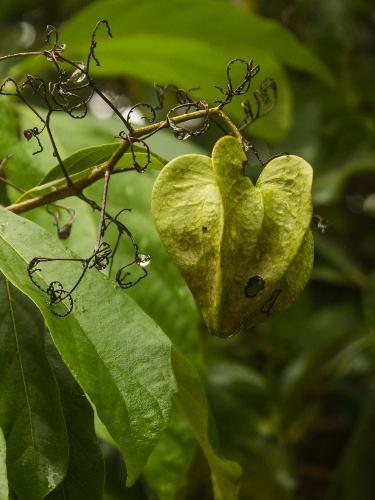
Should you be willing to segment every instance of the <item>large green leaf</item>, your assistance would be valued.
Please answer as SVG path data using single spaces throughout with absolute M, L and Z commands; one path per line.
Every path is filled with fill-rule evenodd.
M 307 162 L 295 156 L 283 156 L 274 159 L 267 164 L 255 185 L 244 175 L 243 166 L 246 158 L 241 145 L 235 138 L 227 136 L 220 139 L 214 147 L 212 157 L 197 155 L 183 155 L 171 161 L 161 172 L 154 186 L 152 197 L 152 211 L 155 223 L 165 247 L 181 271 L 200 306 L 209 330 L 217 335 L 226 337 L 248 328 L 273 313 L 283 309 L 294 301 L 304 287 L 311 272 L 313 256 L 313 243 L 309 227 L 312 213 L 311 198 L 312 169 Z
M 171 405 L 171 397 L 175 390 L 175 386 L 170 357 L 170 342 L 163 332 L 139 307 L 131 298 L 95 270 L 88 273 L 75 293 L 76 304 L 73 313 L 62 319 L 51 313 L 46 302 L 46 296 L 31 283 L 26 271 L 26 265 L 36 255 L 47 255 L 51 257 L 69 257 L 70 255 L 58 241 L 40 227 L 5 210 L 0 211 L 0 267 L 9 280 L 33 300 L 41 310 L 57 347 L 66 365 L 95 405 L 99 416 L 120 448 L 125 458 L 128 475 L 127 482 L 131 485 L 140 473 L 148 457 L 168 422 Z M 81 271 L 81 264 L 66 262 L 49 265 L 40 276 L 44 287 L 53 280 L 62 280 L 67 286 L 75 282 Z
M 69 441 L 69 464 L 67 473 L 61 485 L 47 497 L 51 500 L 71 500 L 88 498 L 92 500 L 102 500 L 103 496 L 104 476 L 104 465 L 94 426 L 94 416 L 92 407 L 81 389 L 75 381 L 64 364 L 49 337 L 47 337 L 47 356 L 56 378 L 59 386 Z
M 197 308 L 189 290 L 180 275 L 163 248 L 153 223 L 150 211 L 150 200 L 152 188 L 157 172 L 149 171 L 142 175 L 135 173 L 117 176 L 111 180 L 108 205 L 108 210 L 114 214 L 126 206 L 132 208 L 132 212 L 125 217 L 124 221 L 131 231 L 144 252 L 151 255 L 151 263 L 147 269 L 149 273 L 147 280 L 128 290 L 129 295 L 160 325 L 178 348 L 196 364 L 202 365 L 202 356 L 199 337 Z M 196 444 L 190 428 L 182 416 L 174 409 L 169 424 L 148 461 L 144 472 L 147 481 L 161 499 L 171 499 L 183 485 L 194 455 Z M 78 216 L 72 230 L 71 237 L 64 243 L 84 255 L 88 255 L 95 237 L 96 217 L 85 205 L 78 202 L 76 207 Z M 120 246 L 113 267 L 114 272 L 124 262 L 132 259 L 132 247 L 126 243 Z M 101 185 L 90 187 L 86 193 L 99 201 Z M 108 432 L 98 420 L 98 427 L 101 437 L 108 439 Z M 55 232 L 48 217 L 43 222 L 41 210 L 37 219 Z M 69 200 L 71 206 L 75 200 Z
M 150 33 L 162 36 L 177 36 L 203 41 L 218 46 L 249 52 L 260 47 L 279 60 L 293 67 L 307 72 L 327 81 L 332 81 L 329 71 L 311 51 L 298 42 L 295 36 L 275 21 L 242 11 L 223 0 L 182 0 L 175 2 L 168 0 L 153 1 L 145 0 L 135 3 L 130 0 L 112 0 L 104 2 L 97 1 L 83 10 L 64 27 L 61 33 L 62 38 L 83 47 L 88 38 L 90 27 L 105 15 L 111 24 L 115 36 L 139 33 Z
M 126 206 L 132 208 L 132 212 L 125 217 L 124 221 L 134 235 L 142 250 L 151 255 L 148 279 L 128 291 L 132 298 L 158 323 L 171 339 L 176 346 L 196 364 L 202 365 L 201 349 L 198 334 L 198 314 L 193 298 L 182 278 L 162 247 L 150 213 L 150 200 L 152 187 L 157 173 L 151 170 L 142 175 L 135 173 L 117 176 L 111 180 L 108 206 L 108 210 L 114 214 Z M 183 487 L 196 450 L 196 442 L 188 424 L 175 408 L 171 416 L 171 420 L 147 463 L 144 473 L 146 480 L 161 500 L 174 499 L 176 494 Z M 71 236 L 65 243 L 83 255 L 89 254 L 95 234 L 86 236 L 87 227 L 95 231 L 96 217 L 85 205 L 78 202 L 76 207 L 78 216 L 72 230 Z M 185 142 L 176 141 L 170 133 L 166 132 L 154 138 L 155 147 L 159 149 L 161 154 L 171 154 L 172 148 L 178 151 L 181 147 L 187 152 L 192 152 L 193 145 Z M 120 246 L 113 268 L 115 271 L 121 263 L 132 259 L 132 248 L 125 244 Z M 99 201 L 101 185 L 90 187 L 86 193 Z M 104 439 L 109 439 L 108 430 L 97 420 L 98 430 Z M 45 221 L 51 229 L 51 221 L 47 216 Z M 163 142 L 159 146 L 159 137 Z M 74 200 L 69 200 L 70 206 Z M 41 213 L 38 218 L 41 223 Z
M 8 490 L 7 470 L 6 465 L 6 444 L 4 436 L 2 431 L 0 427 L 0 499 L 8 500 L 9 491 Z
M 4 277 L 0 277 L 0 315 L 1 319 L 0 352 L 0 424 L 7 440 L 7 460 L 9 483 L 21 499 L 41 500 L 63 480 L 68 466 L 68 445 L 65 425 L 57 385 L 45 354 L 44 339 L 44 325 L 42 319 L 34 305 Z
M 186 417 L 210 467 L 215 500 L 233 500 L 237 499 L 241 474 L 241 467 L 236 463 L 222 458 L 215 451 L 210 442 L 208 429 L 209 417 L 208 404 L 201 378 L 195 368 L 182 356 L 177 351 L 173 350 L 172 355 L 173 367 L 177 382 L 178 391 L 175 397 L 176 404 L 181 413 Z

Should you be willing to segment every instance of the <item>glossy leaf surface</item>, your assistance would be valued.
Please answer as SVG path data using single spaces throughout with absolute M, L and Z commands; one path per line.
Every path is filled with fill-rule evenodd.
M 76 291 L 74 312 L 63 319 L 55 316 L 48 308 L 46 296 L 31 283 L 26 271 L 27 263 L 36 255 L 46 254 L 57 257 L 71 256 L 55 238 L 35 224 L 2 210 L 0 214 L 0 267 L 9 280 L 36 303 L 44 316 L 55 343 L 66 365 L 95 405 L 99 416 L 124 454 L 130 484 L 137 478 L 163 430 L 168 423 L 172 395 L 175 389 L 170 357 L 170 342 L 162 331 L 136 304 L 133 300 L 95 270 L 88 273 Z M 80 272 L 80 264 L 65 262 L 45 268 L 40 278 L 45 284 L 60 278 L 66 283 L 74 281 Z

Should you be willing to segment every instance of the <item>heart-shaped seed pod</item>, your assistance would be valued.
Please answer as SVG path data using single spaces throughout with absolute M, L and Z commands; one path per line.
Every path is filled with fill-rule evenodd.
M 152 196 L 152 214 L 161 239 L 169 254 L 180 270 L 198 303 L 209 331 L 218 336 L 227 337 L 251 327 L 294 302 L 305 286 L 311 273 L 313 261 L 313 240 L 310 228 L 312 213 L 311 191 L 312 167 L 301 158 L 291 155 L 280 156 L 271 160 L 262 171 L 255 186 L 244 173 L 245 154 L 239 140 L 226 135 L 215 144 L 211 157 L 195 154 L 184 155 L 174 159 L 163 168 L 155 183 Z

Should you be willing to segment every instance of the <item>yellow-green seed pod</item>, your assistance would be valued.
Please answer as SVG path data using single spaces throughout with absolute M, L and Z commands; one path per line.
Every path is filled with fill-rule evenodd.
M 275 158 L 265 166 L 255 186 L 244 173 L 245 154 L 240 143 L 233 137 L 225 136 L 215 144 L 211 157 L 194 154 L 183 155 L 174 159 L 164 167 L 155 183 L 152 196 L 152 211 L 155 223 L 162 241 L 171 257 L 180 270 L 198 303 L 208 328 L 215 335 L 227 337 L 250 327 L 293 303 L 305 286 L 311 273 L 313 260 L 313 240 L 310 228 L 312 213 L 311 191 L 312 177 L 312 168 L 307 162 L 297 156 L 287 155 Z

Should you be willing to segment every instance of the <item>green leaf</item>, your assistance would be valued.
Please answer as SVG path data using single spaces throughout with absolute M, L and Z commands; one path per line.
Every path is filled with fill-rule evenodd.
M 195 304 L 183 280 L 163 250 L 150 214 L 150 195 L 156 172 L 149 170 L 146 174 L 140 175 L 134 172 L 129 180 L 129 174 L 113 178 L 110 185 L 110 199 L 107 208 L 114 214 L 123 207 L 123 200 L 133 209 L 126 223 L 146 251 L 151 254 L 152 259 L 147 280 L 147 294 L 142 287 L 133 287 L 128 292 L 136 301 L 162 328 L 190 358 L 197 360 L 201 358 L 197 343 L 197 334 L 194 330 L 197 314 Z M 172 410 L 171 421 L 150 457 L 144 472 L 148 482 L 161 498 L 166 498 L 180 487 L 190 464 L 196 444 L 188 425 L 176 410 Z M 91 252 L 92 238 L 86 236 L 87 228 L 94 230 L 94 238 L 97 222 L 94 213 L 78 200 L 70 199 L 63 204 L 77 202 L 74 207 L 79 215 L 73 227 L 71 237 L 63 242 L 83 255 Z M 99 436 L 116 446 L 107 429 L 100 420 L 96 418 L 96 430 Z M 117 254 L 114 267 L 132 257 L 132 250 L 123 245 Z M 180 144 L 172 136 L 165 133 L 161 154 L 170 153 L 170 148 Z M 91 186 L 87 194 L 91 197 L 100 200 L 101 185 Z M 55 230 L 47 214 L 46 221 L 42 221 L 42 217 L 37 217 L 38 223 L 43 223 L 55 234 Z M 55 498 L 62 492 L 60 487 L 47 498 Z M 44 210 L 33 211 L 34 220 L 37 215 L 44 216 Z M 193 146 L 184 142 L 182 146 L 191 150 Z M 180 300 L 184 294 L 186 299 Z M 79 495 L 85 498 L 89 495 Z
M 72 181 L 76 182 L 87 176 L 95 167 L 99 166 L 109 159 L 112 155 L 119 147 L 121 143 L 111 143 L 85 148 L 80 150 L 63 160 L 64 166 Z M 18 200 L 19 201 L 29 196 L 42 196 L 54 190 L 66 186 L 66 180 L 62 172 L 60 165 L 55 165 L 42 179 L 37 186 L 21 195 Z M 132 153 L 128 152 L 123 155 L 119 162 L 115 166 L 114 171 L 133 167 L 134 161 Z M 136 158 L 140 165 L 147 165 L 148 154 L 144 148 L 134 146 L 134 153 Z M 149 168 L 154 168 L 160 170 L 166 162 L 159 155 L 151 154 Z
M 178 36 L 201 41 L 223 48 L 229 47 L 237 52 L 237 58 L 244 50 L 251 56 L 252 51 L 260 47 L 280 61 L 298 69 L 303 70 L 325 81 L 333 82 L 327 67 L 306 47 L 299 42 L 295 36 L 275 21 L 239 9 L 222 0 L 207 0 L 203 3 L 199 0 L 181 0 L 177 3 L 170 0 L 161 0 L 156 3 L 151 0 L 144 0 L 135 4 L 130 0 L 111 0 L 105 2 L 97 1 L 76 15 L 61 31 L 61 39 L 78 46 L 84 47 L 89 37 L 91 27 L 103 16 L 103 10 L 112 27 L 114 36 L 127 35 L 138 33 L 149 33 L 161 36 Z M 165 14 L 160 17 L 160 11 Z M 105 40 L 102 36 L 100 43 Z M 180 12 L 184 12 L 183 19 Z M 181 50 L 180 57 L 184 56 Z
M 46 296 L 31 283 L 26 271 L 26 265 L 36 255 L 70 258 L 71 254 L 51 235 L 36 225 L 4 210 L 0 210 L 0 267 L 9 280 L 33 300 L 39 307 L 46 321 L 55 344 L 68 368 L 96 407 L 99 416 L 124 455 L 128 474 L 127 481 L 130 486 L 138 476 L 165 427 L 168 423 L 172 396 L 175 386 L 170 357 L 171 343 L 163 332 L 139 307 L 129 296 L 106 279 L 95 269 L 87 274 L 75 293 L 76 304 L 73 313 L 63 319 L 51 313 L 46 302 Z M 81 271 L 80 263 L 62 262 L 45 267 L 40 278 L 44 286 L 57 279 L 67 284 L 75 282 Z
M 0 277 L 0 315 L 2 319 L 0 341 L 0 424 L 7 442 L 7 462 L 9 483 L 21 499 L 41 500 L 64 479 L 68 463 L 68 447 L 66 431 L 57 385 L 45 354 L 44 339 L 44 324 L 36 308 L 28 299 L 9 283 L 5 277 Z
M 207 400 L 202 382 L 196 369 L 181 355 L 176 351 L 172 349 L 172 359 L 175 376 L 177 381 L 178 391 L 175 397 L 175 402 L 179 410 L 185 417 L 188 421 L 197 440 L 205 456 L 210 467 L 215 500 L 233 500 L 237 499 L 241 474 L 241 467 L 237 463 L 224 459 L 217 454 L 211 445 L 208 432 L 209 413 Z
M 53 156 L 53 152 L 47 136 L 41 136 L 44 151 L 36 156 L 31 155 L 36 145 L 32 142 L 27 144 L 24 137 L 19 138 L 19 130 L 39 126 L 39 120 L 26 106 L 18 104 L 12 107 L 13 103 L 3 97 L 0 101 L 0 118 L 5 127 L 0 138 L 0 157 L 11 156 L 4 166 L 8 179 L 27 192 L 20 196 L 18 194 L 12 198 L 21 200 L 30 195 L 43 195 L 66 185 L 66 181 L 56 160 Z M 118 131 L 119 123 L 114 120 L 105 123 L 89 115 L 85 119 L 84 128 L 67 114 L 53 115 L 52 128 L 56 144 L 63 159 L 65 167 L 74 181 L 79 180 L 93 168 L 108 160 L 121 143 L 109 142 Z M 133 155 L 128 151 L 121 159 L 116 168 L 129 168 L 133 166 Z M 151 153 L 149 168 L 161 169 L 165 162 L 159 155 Z M 147 163 L 147 154 L 145 148 L 134 146 L 136 158 L 140 165 Z M 108 143 L 92 146 L 92 144 L 104 140 Z M 37 108 L 38 112 L 44 114 L 44 110 Z M 70 133 L 66 134 L 68 128 Z
M 47 356 L 59 386 L 69 441 L 69 464 L 67 473 L 62 484 L 46 498 L 51 499 L 71 500 L 88 498 L 92 500 L 102 500 L 104 483 L 104 464 L 103 459 L 94 428 L 94 414 L 90 404 L 80 387 L 75 381 L 62 361 L 51 340 L 47 336 Z
M 8 500 L 9 495 L 8 486 L 7 474 L 6 459 L 6 444 L 4 436 L 2 431 L 0 427 L 0 499 Z
M 312 213 L 311 198 L 312 169 L 307 162 L 295 156 L 284 156 L 273 159 L 266 165 L 255 186 L 244 174 L 243 167 L 246 157 L 239 142 L 232 137 L 227 136 L 220 139 L 213 148 L 212 158 L 200 155 L 184 155 L 176 158 L 165 166 L 155 183 L 152 196 L 152 213 L 162 241 L 171 257 L 184 276 L 203 313 L 207 326 L 212 333 L 225 337 L 246 329 L 275 312 L 282 310 L 295 300 L 304 287 L 311 273 L 313 254 L 313 242 L 309 227 Z
M 116 143 L 106 144 L 85 148 L 75 153 L 64 160 L 64 165 L 69 175 L 78 174 L 90 169 L 94 166 L 99 165 L 110 158 L 115 151 L 120 147 L 121 143 Z M 48 183 L 62 178 L 61 168 L 58 164 L 42 179 L 41 184 Z M 133 167 L 133 158 L 131 153 L 126 153 L 121 159 L 117 165 L 117 168 L 128 168 Z M 151 162 L 149 166 L 151 168 L 155 168 L 159 170 L 163 167 L 166 162 L 161 157 L 151 153 Z M 141 147 L 134 146 L 134 152 L 137 159 L 141 162 L 140 155 L 144 160 L 147 155 L 146 149 Z
M 144 471 L 144 476 L 149 484 L 156 493 L 158 500 L 173 500 L 178 497 L 178 493 L 184 486 L 186 482 L 186 477 L 196 452 L 196 441 L 189 425 L 185 418 L 180 414 L 174 406 L 172 411 L 170 423 L 150 457 Z

